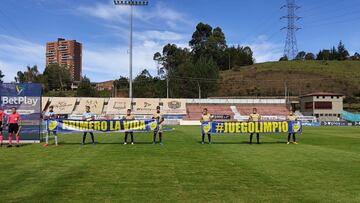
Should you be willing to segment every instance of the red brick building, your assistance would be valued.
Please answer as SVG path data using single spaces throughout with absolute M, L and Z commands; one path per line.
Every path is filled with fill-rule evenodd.
M 60 65 L 64 65 L 68 67 L 70 71 L 72 80 L 74 82 L 78 82 L 81 80 L 82 76 L 82 44 L 78 42 L 75 40 L 66 40 L 62 38 L 57 38 L 59 39 L 55 42 L 50 42 L 46 43 L 46 67 L 47 65 L 56 63 Z
M 96 89 L 100 91 L 103 90 L 109 90 L 111 91 L 113 87 L 113 82 L 115 81 L 111 80 L 109 81 L 107 81 L 96 83 Z

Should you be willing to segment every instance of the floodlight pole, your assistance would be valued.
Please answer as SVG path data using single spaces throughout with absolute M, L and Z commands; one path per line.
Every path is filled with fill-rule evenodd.
M 132 111 L 133 109 L 133 96 L 132 83 L 133 83 L 132 79 L 132 75 L 133 51 L 133 7 L 134 6 L 130 5 L 130 42 L 130 46 L 129 51 L 130 49 L 129 58 L 129 96 L 131 100 L 131 104 L 130 106 Z
M 133 6 L 146 6 L 148 5 L 148 1 L 144 1 L 124 0 L 114 0 L 114 4 L 116 5 L 125 6 L 130 6 L 130 35 L 129 60 L 129 98 L 131 99 L 131 103 L 130 107 L 132 111 L 133 109 L 133 84 L 132 86 L 133 80 L 132 74 L 133 62 Z

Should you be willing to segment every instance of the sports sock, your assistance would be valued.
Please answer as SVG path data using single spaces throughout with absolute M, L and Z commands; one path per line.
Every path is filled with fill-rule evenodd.
M 295 132 L 294 134 L 293 132 L 293 141 L 296 142 Z
M 128 142 L 127 141 L 128 134 L 129 133 L 125 132 L 124 143 Z
M 289 133 L 288 136 L 288 142 L 290 142 L 291 137 L 291 133 Z
M 58 142 L 56 130 L 55 132 L 54 130 L 53 134 L 56 146 L 57 144 L 58 146 Z
M 20 136 L 16 136 L 16 144 L 18 145 L 20 140 Z
M 49 132 L 46 136 L 46 140 L 45 138 L 46 144 L 48 144 L 49 134 Z
M 154 132 L 153 139 L 154 144 L 156 141 L 156 134 L 158 133 Z
M 92 143 L 96 142 L 94 140 L 94 135 L 91 131 L 90 133 L 92 141 Z
M 131 142 L 134 142 L 134 139 L 132 131 L 130 134 L 131 138 Z
M 0 144 L 4 143 L 3 142 L 3 136 L 0 132 Z
M 208 134 L 208 141 L 211 142 L 211 134 Z
M 159 141 L 162 142 L 162 134 L 163 133 L 159 132 Z
M 83 137 L 83 143 L 85 143 L 86 137 L 87 132 L 84 132 Z
M 205 136 L 204 132 L 202 135 L 202 142 L 204 142 Z

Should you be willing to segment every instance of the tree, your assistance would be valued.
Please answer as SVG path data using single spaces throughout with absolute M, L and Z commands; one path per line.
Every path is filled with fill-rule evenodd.
M 163 72 L 160 67 L 161 61 L 162 61 L 162 57 L 160 53 L 158 52 L 156 52 L 153 57 L 153 59 L 157 64 L 157 73 L 159 76 L 162 72 L 163 74 Z
M 246 47 L 236 46 L 228 47 L 226 43 L 226 39 L 225 35 L 220 27 L 212 28 L 209 24 L 199 23 L 196 28 L 189 43 L 190 49 L 177 47 L 175 44 L 168 44 L 163 47 L 162 53 L 155 53 L 153 59 L 157 62 L 160 72 L 162 69 L 165 74 L 158 78 L 152 76 L 152 81 L 159 80 L 156 84 L 156 86 L 163 87 L 165 78 L 169 80 L 170 97 L 198 97 L 198 85 L 202 86 L 202 95 L 206 96 L 211 94 L 213 89 L 213 85 L 216 85 L 219 72 L 219 70 L 226 70 L 230 67 L 249 65 L 254 63 L 253 53 L 250 47 Z M 151 79 L 142 75 L 142 81 Z M 216 73 L 217 76 L 212 75 L 208 73 Z M 203 80 L 209 80 L 212 82 L 207 81 L 207 83 Z M 196 77 L 201 79 L 195 80 Z M 157 94 L 161 95 L 162 91 Z
M 195 53 L 194 58 L 196 60 L 200 58 L 200 56 L 212 57 L 218 66 L 224 66 L 221 59 L 227 47 L 226 42 L 225 35 L 220 27 L 216 27 L 212 32 L 210 36 L 205 43 L 205 49 L 202 50 Z
M 122 89 L 128 89 L 129 87 L 129 82 L 128 78 L 121 76 L 120 77 L 120 78 L 116 80 L 115 79 L 113 83 L 114 87 L 116 87 L 117 90 Z
M 309 54 L 308 52 L 305 56 L 305 60 L 315 60 L 315 55 L 314 54 L 309 52 Z
M 39 83 L 41 79 L 41 74 L 38 70 L 37 66 L 35 65 L 31 67 L 29 66 L 26 67 L 26 71 L 22 72 L 23 71 L 18 71 L 17 74 L 16 78 L 15 76 L 15 81 L 19 83 Z
M 194 97 L 198 96 L 199 92 L 199 88 L 200 88 L 202 97 L 207 97 L 212 94 L 216 87 L 217 83 L 218 82 L 216 82 L 219 77 L 219 70 L 216 64 L 213 60 L 212 58 L 207 58 L 203 56 L 196 61 L 189 70 L 192 77 L 191 83 L 189 84 L 188 89 L 192 90 L 192 95 L 190 96 Z
M 305 58 L 306 53 L 303 51 L 300 52 L 296 55 L 295 60 L 304 60 Z
M 193 51 L 196 53 L 201 50 L 205 50 L 206 47 L 205 46 L 208 39 L 212 34 L 212 28 L 210 25 L 202 23 L 199 23 L 196 27 L 196 29 L 192 36 L 192 38 L 189 42 L 189 44 Z
M 335 49 L 334 45 L 330 52 L 330 60 L 338 60 L 339 58 L 338 52 L 336 48 Z
M 44 79 L 47 83 L 49 91 L 50 90 L 65 90 L 70 88 L 71 86 L 71 77 L 69 69 L 67 66 L 61 66 L 57 64 L 51 64 L 45 68 L 43 75 L 44 75 Z
M 134 80 L 134 97 L 143 98 L 148 98 L 165 97 L 165 90 L 164 81 L 160 80 L 160 78 L 156 77 L 152 77 L 148 70 L 144 69 Z
M 282 56 L 279 60 L 280 61 L 288 61 L 288 59 L 287 55 Z
M 332 58 L 330 50 L 322 49 L 324 50 L 319 51 L 319 53 L 317 55 L 316 60 L 332 60 Z
M 226 39 L 225 40 L 225 35 L 220 27 L 216 27 L 212 32 L 212 33 L 208 39 L 207 44 L 215 49 L 223 51 L 227 48 Z
M 341 42 L 343 41 L 340 41 L 337 48 L 337 60 L 347 60 L 349 56 L 349 53 L 345 47 L 345 45 Z
M 5 75 L 2 73 L 2 70 L 0 70 L 0 84 L 4 83 L 3 82 L 3 80 L 2 80 Z
M 360 60 L 360 55 L 357 51 L 351 58 L 353 60 Z
M 213 29 L 209 24 L 199 23 L 196 27 L 196 29 L 193 33 L 192 38 L 189 42 L 190 47 L 192 48 L 192 52 L 193 56 L 192 57 L 194 61 L 198 60 L 202 56 L 208 57 L 212 57 L 213 59 L 219 67 L 223 67 L 228 63 L 223 60 L 224 54 L 227 48 L 226 40 L 225 35 L 220 27 L 217 27 Z
M 3 82 L 3 78 L 6 76 L 2 73 L 2 70 L 0 70 L 0 84 L 4 83 Z
M 18 71 L 17 74 L 18 75 L 14 77 L 16 78 L 14 78 L 17 83 L 24 83 L 25 81 L 25 76 L 23 72 L 22 71 Z
M 85 76 L 84 77 L 80 82 L 77 90 L 76 95 L 80 97 L 94 97 L 98 96 L 97 91 L 91 84 L 91 82 L 89 78 Z
M 242 66 L 251 65 L 254 63 L 253 53 L 250 47 L 249 47 L 233 46 L 226 49 L 222 58 L 224 60 L 223 64 L 225 65 L 220 65 L 219 68 L 221 70 L 226 70 L 230 68 L 228 67 L 238 67 Z

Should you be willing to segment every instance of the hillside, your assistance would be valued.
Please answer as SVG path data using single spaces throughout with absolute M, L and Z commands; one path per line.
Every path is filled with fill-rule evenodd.
M 217 96 L 279 96 L 284 95 L 285 85 L 286 85 L 290 95 L 296 96 L 314 92 L 324 91 L 329 92 L 343 93 L 347 96 L 360 96 L 360 61 L 285 61 L 283 62 L 270 62 L 235 68 L 231 70 L 221 72 Z

